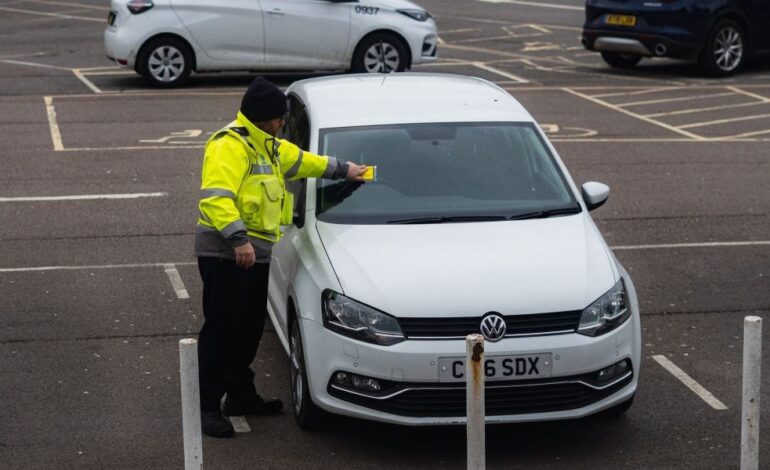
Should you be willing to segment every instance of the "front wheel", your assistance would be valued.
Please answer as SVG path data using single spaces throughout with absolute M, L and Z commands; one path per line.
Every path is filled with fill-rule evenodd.
M 188 45 L 181 40 L 171 37 L 161 37 L 152 40 L 143 47 L 137 59 L 137 70 L 151 87 L 168 88 L 181 85 L 188 79 L 192 70 L 193 54 Z
M 700 64 L 707 73 L 717 76 L 726 76 L 737 72 L 742 66 L 745 60 L 746 50 L 745 35 L 740 25 L 730 20 L 722 20 L 716 24 L 710 33 L 700 59 Z
M 639 63 L 642 57 L 638 55 L 614 52 L 601 52 L 602 59 L 609 65 L 616 68 L 633 68 Z
M 362 40 L 356 49 L 353 59 L 352 66 L 352 71 L 358 73 L 382 73 L 403 72 L 408 66 L 408 58 L 406 48 L 402 41 L 394 35 L 385 33 L 376 33 Z
M 296 316 L 293 316 L 291 322 L 290 358 L 291 374 L 291 399 L 293 414 L 296 422 L 300 428 L 306 430 L 318 428 L 321 424 L 323 416 L 323 411 L 314 404 L 310 395 L 304 356 L 301 331 Z

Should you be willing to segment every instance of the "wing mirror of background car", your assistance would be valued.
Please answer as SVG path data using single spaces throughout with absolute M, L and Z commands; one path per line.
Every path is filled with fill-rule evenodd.
M 582 185 L 581 191 L 583 199 L 589 211 L 591 211 L 603 205 L 609 197 L 610 187 L 605 184 L 597 182 L 587 182 Z

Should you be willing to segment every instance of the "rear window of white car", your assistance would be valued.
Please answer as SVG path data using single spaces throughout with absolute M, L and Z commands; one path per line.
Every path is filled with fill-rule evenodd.
M 327 129 L 320 132 L 320 152 L 342 159 L 377 167 L 376 181 L 364 183 L 341 181 L 318 180 L 316 212 L 319 220 L 332 223 L 356 224 L 420 223 L 526 218 L 530 215 L 566 215 L 581 211 L 553 157 L 532 123 L 507 123 L 456 123 L 410 124 Z

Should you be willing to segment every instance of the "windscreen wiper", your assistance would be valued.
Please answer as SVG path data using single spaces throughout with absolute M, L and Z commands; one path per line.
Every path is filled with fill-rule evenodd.
M 527 212 L 512 215 L 507 220 L 518 220 L 533 219 L 546 218 L 558 215 L 568 215 L 580 213 L 582 209 L 578 206 L 571 207 L 546 210 Z
M 418 218 L 403 219 L 391 220 L 386 223 L 391 224 L 435 224 L 442 223 L 465 222 L 492 221 L 502 221 L 508 219 L 502 215 L 470 215 L 468 216 L 442 216 Z

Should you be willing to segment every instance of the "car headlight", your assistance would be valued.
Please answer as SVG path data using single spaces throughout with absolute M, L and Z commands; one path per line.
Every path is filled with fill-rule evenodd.
M 403 333 L 397 319 L 393 317 L 338 293 L 327 289 L 322 295 L 323 322 L 325 327 L 342 335 L 355 339 L 375 344 L 389 346 L 405 340 Z
M 431 14 L 424 10 L 414 9 L 398 9 L 397 12 L 407 16 L 417 21 L 424 22 L 433 17 Z
M 612 288 L 584 310 L 581 315 L 580 322 L 578 328 L 578 333 L 590 336 L 598 336 L 613 330 L 625 322 L 630 316 L 631 312 L 628 305 L 625 287 L 622 279 L 612 287 Z

